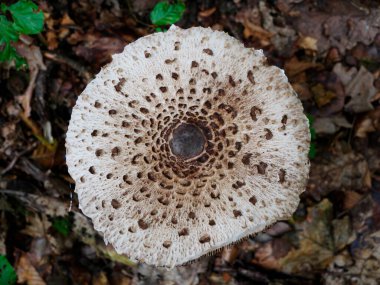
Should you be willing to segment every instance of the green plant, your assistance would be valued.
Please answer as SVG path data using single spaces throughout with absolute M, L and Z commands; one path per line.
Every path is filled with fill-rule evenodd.
M 186 8 L 185 4 L 182 0 L 178 0 L 171 4 L 167 1 L 164 1 L 157 3 L 151 12 L 150 15 L 151 22 L 156 26 L 156 31 L 164 31 L 163 26 L 173 24 L 177 22 L 181 19 Z
M 52 228 L 56 230 L 59 233 L 66 237 L 68 236 L 71 230 L 72 226 L 72 222 L 70 221 L 70 217 L 66 216 L 67 217 L 57 217 L 52 220 Z
M 316 154 L 316 143 L 315 145 L 316 134 L 315 130 L 313 127 L 314 118 L 312 115 L 308 114 L 307 117 L 309 121 L 309 127 L 311 136 L 311 140 L 309 154 L 309 158 L 311 159 L 315 158 Z
M 16 283 L 17 277 L 16 273 L 14 269 L 7 259 L 4 255 L 0 255 L 0 284 L 5 285 L 12 285 Z
M 31 35 L 40 33 L 43 28 L 44 17 L 42 12 L 38 10 L 38 6 L 30 0 L 21 0 L 9 6 L 2 4 L 0 6 L 0 21 L 0 62 L 9 61 L 15 61 L 16 67 L 17 69 L 26 64 L 25 59 L 20 56 L 12 44 L 19 40 L 20 35 Z

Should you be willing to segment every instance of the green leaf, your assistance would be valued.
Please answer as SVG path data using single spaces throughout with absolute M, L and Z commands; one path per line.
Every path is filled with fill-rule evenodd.
M 311 140 L 315 140 L 316 138 L 316 133 L 315 128 L 311 127 L 310 128 Z
M 42 11 L 38 11 L 38 6 L 31 1 L 27 0 L 21 0 L 8 7 L 3 4 L 1 8 L 3 12 L 8 11 L 10 12 L 14 21 L 13 26 L 15 30 L 23 34 L 37 34 L 41 32 L 43 28 L 44 17 Z
M 313 142 L 316 138 L 316 133 L 314 128 L 312 127 L 314 122 L 314 118 L 311 114 L 307 114 L 307 117 L 309 121 L 309 127 L 311 138 L 310 148 L 309 153 L 309 158 L 312 159 L 316 157 L 316 144 Z
M 154 8 L 150 14 L 150 18 L 153 24 L 158 26 L 167 25 L 173 24 L 180 20 L 186 8 L 184 3 L 181 1 L 179 1 L 174 4 L 170 4 L 166 1 L 162 1 L 162 2 L 157 3 Z
M 17 277 L 16 273 L 14 269 L 5 256 L 1 255 L 0 256 L 0 284 L 3 285 L 12 285 L 16 283 Z
M 17 31 L 14 28 L 12 23 L 8 21 L 4 15 L 0 15 L 0 45 L 3 44 L 8 44 L 12 41 L 17 41 L 18 39 L 18 35 Z
M 72 226 L 71 222 L 68 217 L 57 217 L 52 220 L 52 226 L 55 230 L 61 234 L 66 237 L 68 236 L 71 230 L 71 226 Z
M 310 115 L 312 114 L 308 114 L 306 115 L 309 121 L 309 126 L 311 127 L 313 125 L 314 121 L 314 116 Z
M 26 63 L 25 59 L 20 56 L 16 51 L 14 47 L 13 47 L 9 44 L 5 44 L 4 48 L 1 52 L 0 50 L 0 62 L 11 61 L 15 61 L 16 68 L 19 69 L 23 66 L 27 64 Z
M 316 156 L 316 146 L 314 142 L 313 141 L 310 145 L 309 153 L 309 157 L 310 159 L 314 159 Z

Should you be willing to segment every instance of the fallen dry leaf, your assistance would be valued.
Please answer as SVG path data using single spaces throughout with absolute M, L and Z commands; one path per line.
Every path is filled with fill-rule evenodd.
M 369 112 L 364 116 L 360 119 L 358 121 L 355 127 L 355 136 L 362 138 L 367 138 L 368 134 L 373 132 L 380 131 L 380 107 L 376 108 L 376 109 Z
M 254 260 L 250 261 L 254 264 L 259 265 L 264 268 L 272 270 L 281 270 L 280 258 L 286 256 L 290 249 L 291 249 L 291 245 L 284 240 L 280 239 L 275 239 L 265 243 L 258 248 L 255 252 Z
M 345 54 L 345 50 L 352 48 L 359 42 L 369 45 L 380 31 L 380 8 L 367 9 L 362 9 L 362 4 L 353 5 L 354 1 L 336 0 L 334 1 L 327 1 L 323 2 L 323 8 L 315 9 L 313 2 L 304 1 L 303 5 L 298 5 L 293 11 L 297 11 L 296 16 L 289 18 L 296 30 L 303 35 L 318 39 L 317 47 L 320 53 L 326 52 L 329 48 L 333 46 L 339 49 L 340 53 Z
M 108 285 L 109 283 L 108 279 L 105 273 L 105 271 L 104 273 L 103 271 L 99 273 L 94 276 L 93 275 L 92 281 L 92 285 Z
M 300 229 L 300 243 L 298 248 L 292 250 L 283 258 L 279 260 L 280 265 L 283 271 L 290 274 L 293 273 L 302 273 L 304 274 L 313 270 L 320 270 L 326 268 L 330 262 L 333 256 L 333 242 L 329 227 L 329 223 L 332 218 L 332 204 L 326 199 L 325 199 L 314 207 L 308 207 L 308 214 L 306 220 L 298 226 Z
M 187 265 L 176 267 L 169 271 L 166 269 L 147 265 L 142 263 L 137 267 L 135 269 L 135 273 L 134 278 L 132 283 L 136 285 L 157 284 L 162 284 L 189 285 L 198 284 L 199 278 L 198 274 L 204 273 L 207 269 L 209 258 L 202 258 L 192 263 Z
M 351 209 L 362 199 L 362 195 L 354 191 L 346 191 L 343 203 L 343 209 L 347 210 Z
M 293 249 L 284 257 L 279 259 L 280 269 L 289 274 L 301 274 L 306 275 L 311 272 L 325 269 L 331 262 L 336 251 L 340 250 L 355 240 L 355 235 L 352 230 L 348 216 L 339 219 L 333 220 L 333 206 L 329 200 L 325 199 L 316 205 L 307 209 L 308 214 L 305 221 L 294 224 L 299 233 L 299 246 Z
M 208 17 L 212 15 L 214 12 L 215 14 L 216 8 L 217 7 L 213 7 L 205 10 L 200 11 L 198 14 L 200 17 Z
M 55 50 L 58 46 L 59 44 L 56 33 L 53 31 L 47 31 L 46 34 L 46 38 L 49 51 L 50 50 Z
M 307 83 L 303 83 L 295 82 L 297 83 L 292 83 L 292 86 L 295 91 L 298 95 L 301 101 L 305 101 L 310 99 L 312 98 L 312 94 Z
M 291 59 L 285 62 L 285 64 L 284 68 L 287 75 L 290 79 L 295 76 L 309 69 L 322 67 L 322 65 L 314 62 L 306 61 L 301 61 L 296 58 L 298 57 L 292 57 Z
M 346 118 L 341 115 L 335 115 L 337 116 L 333 116 L 321 118 L 320 117 L 316 118 L 315 119 L 313 123 L 313 127 L 315 130 L 316 134 L 333 134 L 340 130 L 340 128 L 352 128 L 352 124 L 349 123 Z
M 273 35 L 274 34 L 264 29 L 260 26 L 258 25 L 254 25 L 253 23 L 246 21 L 245 23 L 244 21 L 244 26 L 243 37 L 247 39 L 251 37 L 258 39 L 260 41 L 260 45 L 263 47 L 270 45 L 270 40 Z
M 33 151 L 31 158 L 40 166 L 44 169 L 49 169 L 53 166 L 55 162 L 56 148 L 56 144 L 55 142 L 55 146 L 51 148 L 46 147 L 44 144 L 39 144 Z
M 318 39 L 311 37 L 307 36 L 305 37 L 301 37 L 298 41 L 297 43 L 300 48 L 307 50 L 315 51 L 316 52 L 318 51 L 317 44 Z
M 374 109 L 371 103 L 374 99 L 377 92 L 376 88 L 374 86 L 374 77 L 365 67 L 361 66 L 359 70 L 349 83 L 345 86 L 345 90 L 348 96 L 352 99 L 346 104 L 345 109 L 350 112 L 358 113 L 368 111 Z
M 273 34 L 271 41 L 274 46 L 280 54 L 289 54 L 292 46 L 288 43 L 293 43 L 297 38 L 297 32 L 290 26 L 281 26 L 275 25 L 275 20 L 273 15 L 276 15 L 276 10 L 268 7 L 265 1 L 260 1 L 258 6 L 261 14 L 263 23 L 262 26 L 263 28 Z
M 380 284 L 380 276 L 379 272 L 380 268 L 380 231 L 372 233 L 366 233 L 363 237 L 358 240 L 356 245 L 350 250 L 353 254 L 353 262 L 347 254 L 341 257 L 342 261 L 342 266 L 333 266 L 329 267 L 328 272 L 324 274 L 325 284 L 331 285 L 340 284 L 352 284 L 352 282 L 361 282 L 357 284 Z
M 114 37 L 103 36 L 99 34 L 86 34 L 83 41 L 77 46 L 73 48 L 74 51 L 77 56 L 82 57 L 89 62 L 95 62 L 99 64 L 103 64 L 106 62 L 110 61 L 112 55 L 116 53 L 120 53 L 124 48 L 127 43 L 118 38 Z
M 37 271 L 33 266 L 30 261 L 27 254 L 23 253 L 22 253 L 16 265 L 16 270 L 18 278 L 18 283 L 22 283 L 26 282 L 27 285 L 46 285 L 45 281 L 43 280 Z
M 239 246 L 235 245 L 231 245 L 233 246 L 225 247 L 222 252 L 222 257 L 223 261 L 227 262 L 231 264 L 235 261 L 239 254 L 239 250 L 240 250 Z
M 46 216 L 47 215 L 41 215 L 41 217 L 38 215 L 34 214 L 30 214 L 26 216 L 27 222 L 27 226 L 20 232 L 33 237 L 45 237 L 47 232 L 51 225 L 50 220 L 49 222 Z
M 366 177 L 369 172 L 368 164 L 365 158 L 361 154 L 351 152 L 343 154 L 344 153 L 332 154 L 317 163 L 312 164 L 309 183 L 310 189 L 306 190 L 311 195 L 317 198 L 326 195 L 332 191 L 337 190 L 345 191 L 346 190 L 359 190 L 363 191 L 367 186 L 368 188 Z
M 61 19 L 60 22 L 60 23 L 62 26 L 73 25 L 75 25 L 75 23 L 66 12 Z
M 26 58 L 29 68 L 30 77 L 28 86 L 23 95 L 19 96 L 18 99 L 22 107 L 24 112 L 24 116 L 28 118 L 30 116 L 31 110 L 30 104 L 35 85 L 35 83 L 39 70 L 46 70 L 46 66 L 44 65 L 42 55 L 39 47 L 33 45 L 29 46 L 21 42 L 16 44 L 16 49 L 18 53 L 22 56 Z
M 326 90 L 324 86 L 322 84 L 318 83 L 318 84 L 311 87 L 311 90 L 314 96 L 314 99 L 318 107 L 320 108 L 330 103 L 333 99 L 337 97 L 335 93 L 330 90 Z
M 259 10 L 255 8 L 251 10 L 241 11 L 236 15 L 236 21 L 242 24 L 244 28 L 243 33 L 243 37 L 246 39 L 252 38 L 259 41 L 259 47 L 265 47 L 271 44 L 271 37 L 275 34 L 265 29 L 261 25 L 261 18 Z
M 333 231 L 332 230 L 333 238 L 334 252 L 336 252 L 342 250 L 347 244 L 351 244 L 355 239 L 356 237 L 354 232 L 353 231 L 350 219 L 348 215 L 347 215 L 340 219 L 334 219 L 331 223 Z

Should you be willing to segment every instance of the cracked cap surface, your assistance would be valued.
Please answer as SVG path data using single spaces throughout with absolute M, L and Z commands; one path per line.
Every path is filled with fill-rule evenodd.
M 114 55 L 111 63 L 104 67 L 79 97 L 73 110 L 66 141 L 68 170 L 76 183 L 80 209 L 93 221 L 95 229 L 102 232 L 105 241 L 111 243 L 119 254 L 124 254 L 135 260 L 158 266 L 172 267 L 188 262 L 247 236 L 261 231 L 278 220 L 289 218 L 296 209 L 308 178 L 309 166 L 308 156 L 310 137 L 307 118 L 303 113 L 302 105 L 281 69 L 266 65 L 262 51 L 243 47 L 242 43 L 223 32 L 198 27 L 185 30 L 173 26 L 168 32 L 149 35 L 127 45 L 122 53 Z M 187 151 L 189 145 L 194 148 Z

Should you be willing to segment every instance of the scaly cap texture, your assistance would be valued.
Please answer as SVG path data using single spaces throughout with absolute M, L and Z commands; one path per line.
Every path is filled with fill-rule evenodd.
M 105 66 L 79 97 L 73 110 L 66 141 L 68 170 L 75 181 L 81 210 L 92 219 L 95 229 L 103 233 L 105 241 L 111 243 L 119 254 L 124 254 L 135 260 L 158 266 L 171 267 L 185 263 L 264 229 L 278 220 L 289 218 L 299 204 L 299 194 L 304 191 L 309 169 L 308 155 L 310 136 L 307 119 L 303 113 L 302 105 L 281 69 L 267 65 L 262 51 L 243 47 L 242 43 L 223 32 L 198 27 L 185 30 L 173 26 L 169 31 L 143 37 L 125 47 L 123 52 L 113 56 L 112 62 Z

